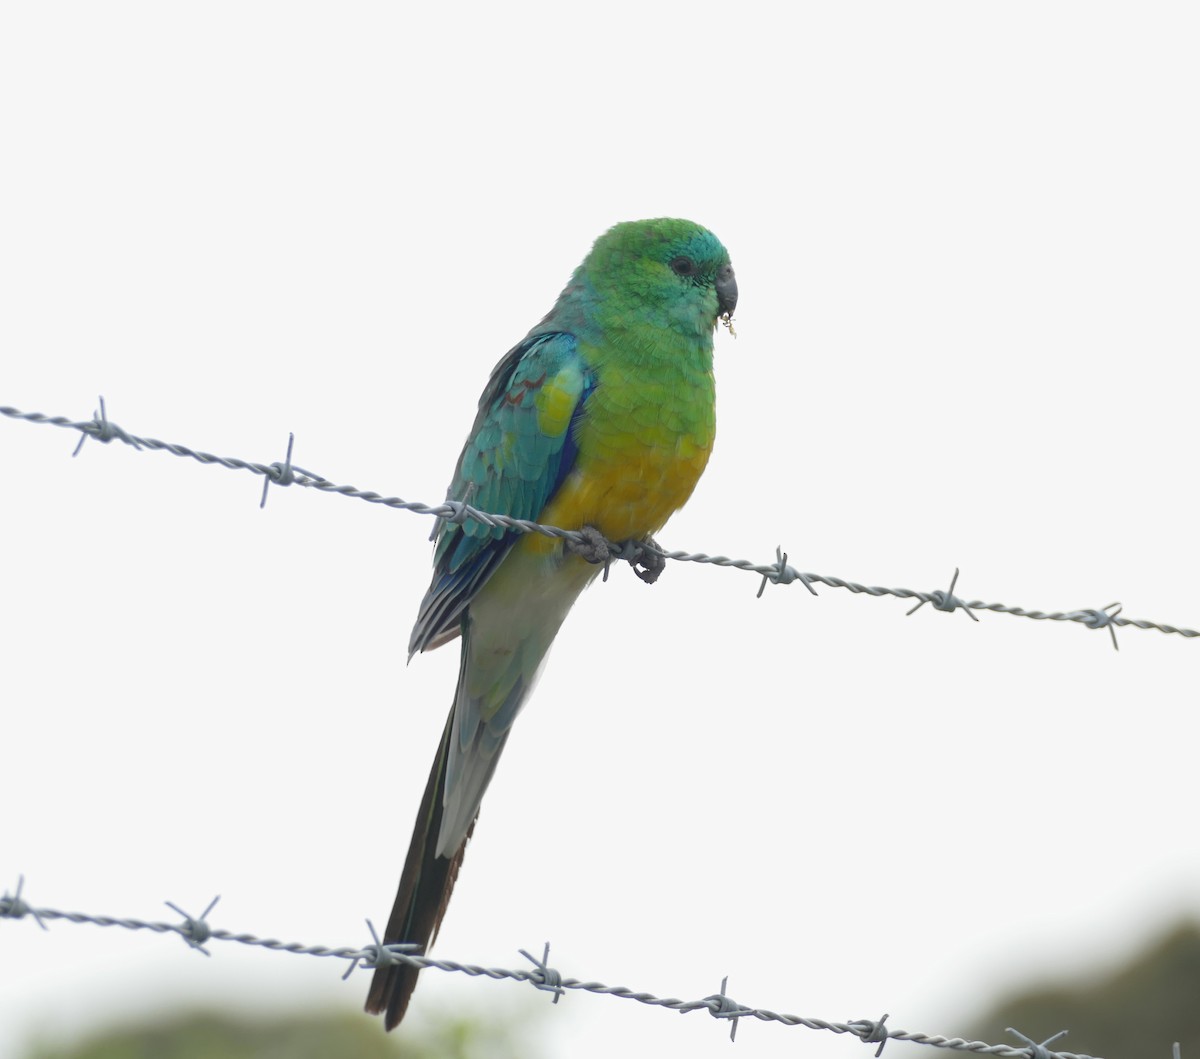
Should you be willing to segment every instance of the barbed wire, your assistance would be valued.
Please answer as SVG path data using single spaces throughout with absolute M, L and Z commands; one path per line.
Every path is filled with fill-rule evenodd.
M 1049 612 L 982 600 L 964 600 L 953 593 L 960 572 L 956 569 L 948 589 L 927 591 L 865 585 L 835 576 L 800 571 L 788 564 L 788 554 L 777 546 L 775 562 L 765 563 L 681 550 L 664 550 L 654 541 L 609 541 L 592 532 L 566 529 L 476 508 L 464 500 L 450 500 L 434 505 L 337 484 L 291 463 L 294 436 L 290 434 L 285 459 L 267 464 L 202 452 L 181 444 L 132 435 L 108 419 L 102 397 L 92 419 L 80 421 L 0 405 L 0 414 L 15 420 L 75 430 L 82 435 L 72 455 L 77 455 L 88 437 L 107 443 L 118 440 L 138 450 L 157 450 L 210 465 L 249 472 L 264 477 L 260 506 L 265 505 L 269 485 L 298 486 L 361 500 L 368 503 L 435 517 L 460 524 L 470 519 L 483 525 L 560 539 L 591 561 L 603 564 L 605 580 L 611 561 L 628 561 L 645 580 L 653 580 L 666 560 L 703 564 L 745 571 L 760 576 L 759 597 L 768 584 L 785 585 L 799 581 L 815 597 L 817 584 L 848 590 L 854 594 L 876 597 L 889 596 L 918 601 L 906 614 L 910 615 L 928 602 L 938 611 L 952 612 L 960 608 L 975 622 L 975 611 L 989 611 L 1041 621 L 1078 623 L 1095 630 L 1108 628 L 1114 649 L 1118 649 L 1115 627 L 1132 626 L 1190 638 L 1200 637 L 1200 631 L 1152 621 L 1121 617 L 1122 605 L 1115 602 L 1104 607 Z
M 64 920 L 73 923 L 179 935 L 190 947 L 210 956 L 205 946 L 212 941 L 225 941 L 287 953 L 348 961 L 343 981 L 358 967 L 373 968 L 400 963 L 423 970 L 434 969 L 497 981 L 506 979 L 531 983 L 537 989 L 553 993 L 555 1003 L 571 990 L 612 996 L 685 1014 L 706 1009 L 714 1018 L 730 1020 L 733 1040 L 741 1018 L 856 1036 L 865 1043 L 879 1045 L 874 1054 L 877 1058 L 888 1041 L 896 1040 L 967 1053 L 1024 1059 L 1098 1059 L 1085 1054 L 1050 1050 L 1049 1045 L 1066 1034 L 1064 1030 L 1039 1043 L 1010 1028 L 1024 1046 L 1004 1045 L 909 1031 L 887 1026 L 888 1013 L 877 1019 L 828 1020 L 785 1013 L 738 1003 L 726 993 L 728 978 L 723 980 L 719 992 L 692 1001 L 566 976 L 549 964 L 550 945 L 546 944 L 540 959 L 523 949 L 518 951 L 533 964 L 532 968 L 495 968 L 430 957 L 411 951 L 417 947 L 409 944 L 382 944 L 372 924 L 366 921 L 373 941 L 368 945 L 335 947 L 285 942 L 210 926 L 208 919 L 220 898 L 214 898 L 200 916 L 193 917 L 171 902 L 165 903 L 182 918 L 182 922 L 171 923 L 33 907 L 23 897 L 24 877 L 19 877 L 15 892 L 0 896 L 0 919 L 32 917 L 44 931 L 49 921 Z
M 1156 622 L 1121 617 L 1117 602 L 1100 609 L 1048 612 L 977 600 L 965 601 L 956 595 L 957 569 L 947 590 L 920 591 L 864 585 L 842 578 L 796 570 L 780 547 L 772 564 L 679 550 L 669 551 L 647 541 L 608 542 L 597 535 L 488 512 L 456 499 L 433 505 L 332 482 L 291 462 L 294 437 L 290 435 L 285 460 L 267 464 L 211 454 L 177 443 L 133 435 L 107 419 L 104 399 L 91 420 L 78 421 L 0 405 L 0 415 L 19 421 L 77 430 L 81 436 L 73 454 L 77 455 L 88 437 L 107 443 L 116 439 L 138 450 L 155 450 L 264 477 L 261 506 L 271 485 L 296 485 L 460 523 L 470 519 L 488 526 L 562 539 L 605 568 L 615 559 L 650 568 L 669 560 L 744 570 L 760 577 L 759 597 L 768 583 L 785 585 L 799 581 L 815 596 L 815 583 L 873 597 L 891 596 L 918 600 L 909 616 L 926 603 L 949 613 L 961 608 L 976 622 L 974 611 L 984 610 L 1042 621 L 1070 621 L 1095 629 L 1108 628 L 1116 648 L 1115 627 L 1131 625 L 1194 639 L 1200 632 Z M 490 979 L 523 981 L 554 994 L 555 1003 L 570 990 L 614 996 L 682 1013 L 706 1009 L 714 1018 L 730 1020 L 732 1040 L 743 1017 L 855 1036 L 867 1044 L 878 1044 L 877 1057 L 889 1040 L 900 1040 L 949 1050 L 1022 1059 L 1096 1059 L 1081 1053 L 1052 1051 L 1049 1047 L 1066 1030 L 1039 1043 L 1010 1028 L 1023 1047 L 918 1033 L 887 1027 L 888 1014 L 878 1019 L 857 1019 L 841 1022 L 800 1016 L 740 1004 L 726 994 L 727 977 L 717 993 L 691 1001 L 564 976 L 549 964 L 549 944 L 539 959 L 520 949 L 533 969 L 492 968 L 425 956 L 406 945 L 383 945 L 368 919 L 372 941 L 369 945 L 332 947 L 290 942 L 211 927 L 207 920 L 220 898 L 215 898 L 197 918 L 168 901 L 167 905 L 183 919 L 179 924 L 32 907 L 22 898 L 23 876 L 13 893 L 0 896 L 0 919 L 32 917 L 44 930 L 54 920 L 162 934 L 173 933 L 207 957 L 210 941 L 226 941 L 283 952 L 348 961 L 344 979 L 358 967 L 372 968 L 397 963 Z

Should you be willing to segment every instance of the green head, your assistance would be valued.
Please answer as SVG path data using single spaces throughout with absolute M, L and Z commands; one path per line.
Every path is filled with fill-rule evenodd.
M 727 250 L 710 231 L 688 220 L 662 218 L 617 224 L 598 239 L 576 275 L 595 297 L 595 310 L 611 325 L 627 320 L 649 322 L 689 334 L 709 334 L 723 314 L 732 314 L 737 302 L 737 286 Z

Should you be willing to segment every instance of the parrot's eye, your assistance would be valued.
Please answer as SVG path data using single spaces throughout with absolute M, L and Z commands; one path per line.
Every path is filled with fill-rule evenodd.
M 672 270 L 678 275 L 682 277 L 690 277 L 695 275 L 697 270 L 695 262 L 691 259 L 685 256 L 680 256 L 675 258 L 669 263 Z

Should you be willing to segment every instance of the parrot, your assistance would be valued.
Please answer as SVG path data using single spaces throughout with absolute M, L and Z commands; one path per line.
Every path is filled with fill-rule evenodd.
M 547 315 L 501 359 L 489 376 L 447 496 L 482 511 L 589 533 L 598 541 L 646 543 L 689 498 L 709 460 L 715 433 L 714 335 L 718 322 L 730 324 L 739 294 L 729 254 L 711 231 L 685 219 L 661 218 L 616 224 L 597 239 Z M 460 638 L 460 665 L 454 697 L 423 796 L 383 943 L 414 943 L 424 953 L 437 937 L 484 794 L 512 728 L 567 613 L 609 556 L 558 539 L 485 524 L 469 517 L 447 517 L 434 524 L 434 572 L 411 633 L 408 658 Z M 388 1031 L 401 1023 L 416 985 L 419 968 L 396 962 L 376 966 L 365 1006 L 367 1013 L 383 1015 Z M 650 582 L 658 571 L 634 571 Z

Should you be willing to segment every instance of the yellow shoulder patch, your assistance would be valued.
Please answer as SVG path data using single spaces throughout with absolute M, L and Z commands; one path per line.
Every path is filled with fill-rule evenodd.
M 583 386 L 582 374 L 576 366 L 565 368 L 553 377 L 548 379 L 538 388 L 535 398 L 539 431 L 549 437 L 561 437 L 567 430 Z

